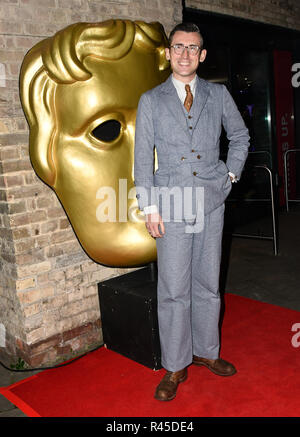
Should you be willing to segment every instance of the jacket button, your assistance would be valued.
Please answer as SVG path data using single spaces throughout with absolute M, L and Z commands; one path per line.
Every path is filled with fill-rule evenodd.
M 192 127 L 191 125 L 189 128 L 190 130 L 194 128 Z
M 201 157 L 201 155 L 197 155 L 197 159 L 200 159 Z
M 185 158 L 186 159 L 185 157 L 181 157 L 181 159 L 183 162 Z
M 194 148 L 193 150 L 192 148 L 191 152 L 195 152 Z
M 190 115 L 188 115 L 188 119 L 192 119 L 192 116 Z
M 193 172 L 193 175 L 196 176 L 197 174 L 197 172 Z

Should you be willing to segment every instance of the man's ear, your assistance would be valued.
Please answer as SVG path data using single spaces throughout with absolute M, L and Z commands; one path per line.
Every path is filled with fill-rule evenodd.
M 38 176 L 46 183 L 51 186 L 54 186 L 56 172 L 53 160 L 53 147 L 55 128 L 55 104 L 54 97 L 57 84 L 49 78 L 43 67 L 41 57 L 41 42 L 26 54 L 22 65 L 20 76 L 20 96 L 22 105 L 30 130 L 29 144 L 31 161 L 34 169 Z
M 207 54 L 207 50 L 206 49 L 202 49 L 201 53 L 200 54 L 200 62 L 204 62 L 205 59 Z
M 170 59 L 170 49 L 169 48 L 165 48 L 165 55 L 167 60 L 169 61 Z

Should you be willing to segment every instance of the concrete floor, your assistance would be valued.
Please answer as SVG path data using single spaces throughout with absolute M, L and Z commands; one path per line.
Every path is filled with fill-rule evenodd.
M 267 240 L 252 239 L 235 237 L 231 238 L 225 237 L 221 278 L 221 290 L 257 300 L 300 311 L 300 223 L 300 206 L 293 204 L 289 213 L 283 212 L 279 213 L 279 252 L 277 256 L 274 255 L 272 242 Z M 0 386 L 8 386 L 35 373 L 19 373 L 6 370 L 0 365 Z M 0 417 L 27 417 L 23 413 L 5 398 L 0 395 Z

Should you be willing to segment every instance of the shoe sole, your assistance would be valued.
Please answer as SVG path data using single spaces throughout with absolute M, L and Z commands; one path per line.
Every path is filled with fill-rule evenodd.
M 155 394 L 154 397 L 155 399 L 161 401 L 167 402 L 173 400 L 176 396 L 177 392 L 177 388 L 175 394 L 171 397 L 167 399 L 162 399 L 158 397 Z M 186 374 L 178 383 L 178 385 L 183 382 L 187 380 L 188 374 Z
M 210 371 L 219 376 L 232 376 L 237 373 L 237 370 L 234 370 L 230 373 L 226 373 L 224 374 L 216 371 L 210 366 L 204 363 L 201 363 L 193 362 L 194 365 L 199 366 L 203 366 L 209 369 Z

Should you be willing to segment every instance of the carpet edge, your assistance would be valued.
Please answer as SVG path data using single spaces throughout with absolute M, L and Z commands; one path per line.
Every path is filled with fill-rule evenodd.
M 25 402 L 20 398 L 11 392 L 11 387 L 13 386 L 8 387 L 0 388 L 0 394 L 1 394 L 7 399 L 11 402 L 25 414 L 30 417 L 42 417 L 38 412 L 31 407 Z M 19 385 L 19 383 L 12 385 L 14 386 Z

